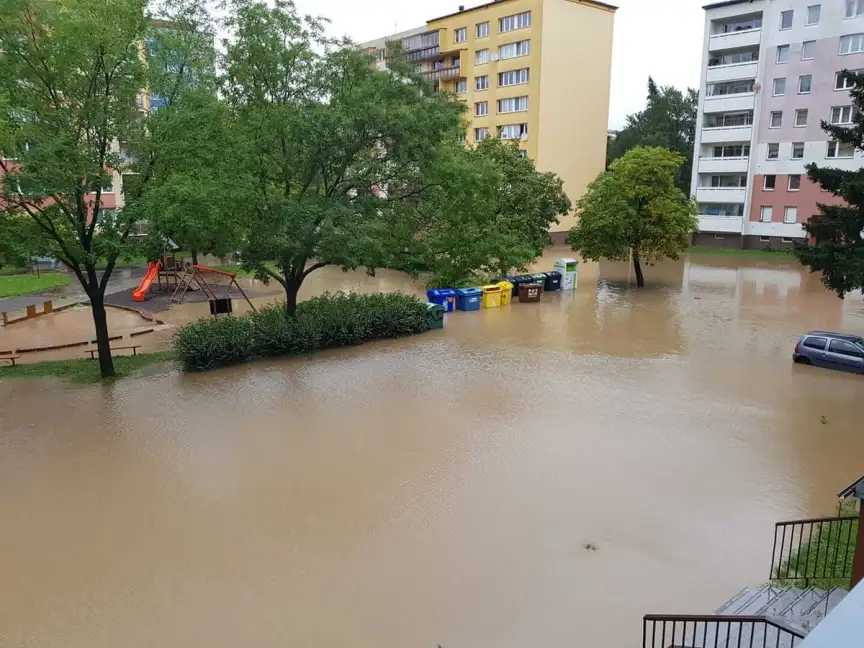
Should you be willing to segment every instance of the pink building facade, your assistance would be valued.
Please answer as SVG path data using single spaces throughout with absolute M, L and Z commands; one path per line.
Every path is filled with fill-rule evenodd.
M 838 199 L 813 184 L 805 174 L 809 163 L 851 170 L 864 166 L 862 153 L 839 146 L 821 129 L 821 121 L 848 125 L 852 119 L 851 100 L 842 70 L 864 70 L 864 0 L 732 0 L 707 6 L 704 60 L 692 188 L 699 207 L 700 232 L 693 238 L 697 244 L 726 247 L 783 248 L 807 239 L 801 224 L 818 212 L 817 203 L 838 203 Z

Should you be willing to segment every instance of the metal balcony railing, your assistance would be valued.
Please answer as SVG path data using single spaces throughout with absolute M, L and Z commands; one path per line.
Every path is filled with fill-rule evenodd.
M 823 518 L 778 522 L 775 527 L 770 579 L 785 584 L 806 587 L 813 585 L 822 588 L 834 586 L 848 588 L 851 578 L 858 523 L 858 515 Z
M 798 648 L 806 636 L 799 630 L 779 620 L 756 616 L 686 615 L 646 615 L 643 619 L 643 648 Z
M 440 79 L 457 78 L 461 76 L 461 70 L 460 66 L 454 66 L 456 67 L 441 68 L 422 73 L 429 79 Z

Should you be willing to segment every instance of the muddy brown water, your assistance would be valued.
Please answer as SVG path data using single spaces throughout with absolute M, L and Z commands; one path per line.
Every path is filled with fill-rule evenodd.
M 1 382 L 0 391 L 0 646 L 9 647 L 408 647 L 638 646 L 643 613 L 709 613 L 742 587 L 766 580 L 775 520 L 831 513 L 834 493 L 864 471 L 864 437 L 860 429 L 864 377 L 791 365 L 790 351 L 799 332 L 819 327 L 864 333 L 864 307 L 859 294 L 841 302 L 791 263 L 706 257 L 652 268 L 644 291 L 627 288 L 627 267 L 610 264 L 584 266 L 576 293 L 544 296 L 543 303 L 449 316 L 445 330 L 423 336 L 195 375 L 159 368 L 109 386 L 73 388 L 54 382 Z M 417 288 L 391 273 L 371 278 L 324 270 L 309 287 Z

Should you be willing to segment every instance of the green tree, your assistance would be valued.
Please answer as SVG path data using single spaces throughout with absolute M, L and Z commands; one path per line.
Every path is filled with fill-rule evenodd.
M 852 290 L 864 288 L 864 169 L 848 170 L 819 166 L 813 162 L 806 167 L 809 178 L 833 195 L 842 199 L 842 204 L 818 204 L 819 212 L 802 225 L 810 238 L 810 244 L 796 246 L 794 253 L 801 263 L 814 271 L 821 271 L 823 284 L 841 297 Z M 845 75 L 854 81 L 854 86 L 850 92 L 853 106 L 853 125 L 848 127 L 831 125 L 823 121 L 821 126 L 836 142 L 864 151 L 864 77 L 844 71 Z
M 684 161 L 681 155 L 663 148 L 637 147 L 615 161 L 593 182 L 577 205 L 579 222 L 571 231 L 568 239 L 571 247 L 585 258 L 597 261 L 603 258 L 625 262 L 631 254 L 638 287 L 644 287 L 642 261 L 650 265 L 665 258 L 677 259 L 680 253 L 688 247 L 691 235 L 698 227 L 696 204 L 675 186 L 676 174 Z
M 698 104 L 698 91 L 689 87 L 685 92 L 670 86 L 658 87 L 653 79 L 649 77 L 647 103 L 646 108 L 627 117 L 625 126 L 609 144 L 607 150 L 607 164 L 623 156 L 631 149 L 641 146 L 662 147 L 677 152 L 683 156 L 684 160 L 676 174 L 676 184 L 681 191 L 689 196 L 690 190 L 695 138 L 695 132 Z
M 436 186 L 428 191 L 411 209 L 416 209 L 417 227 L 411 232 L 420 266 L 431 271 L 430 284 L 436 287 L 458 285 L 478 275 L 504 275 L 534 260 L 549 242 L 548 228 L 571 209 L 571 204 L 563 189 L 562 181 L 555 174 L 537 172 L 531 159 L 520 157 L 518 144 L 488 138 L 472 149 L 453 144 L 442 157 L 434 177 Z M 411 222 L 409 216 L 402 222 Z
M 160 10 L 168 22 L 154 22 L 147 10 L 147 0 L 0 0 L 0 145 L 0 169 L 3 173 L 4 227 L 39 232 L 40 253 L 55 257 L 71 269 L 89 297 L 95 328 L 102 377 L 114 375 L 104 301 L 106 286 L 118 258 L 130 254 L 135 246 L 129 236 L 142 213 L 136 205 L 150 180 L 155 158 L 144 154 L 146 140 L 158 126 L 142 108 L 142 87 L 164 103 L 169 103 L 195 84 L 195 69 L 207 64 L 200 42 L 207 37 L 206 15 L 194 1 L 162 5 Z M 111 184 L 116 171 L 131 174 L 123 187 L 127 207 L 110 214 L 103 209 L 103 188 Z M 119 142 L 138 154 L 136 163 L 128 165 L 120 154 Z
M 320 21 L 300 17 L 291 1 L 234 0 L 230 6 L 223 92 L 243 130 L 248 158 L 242 166 L 252 172 L 256 189 L 255 199 L 249 202 L 249 232 L 243 250 L 244 262 L 263 278 L 272 278 L 285 288 L 287 314 L 294 312 L 300 287 L 310 273 L 329 264 L 348 269 L 364 266 L 370 273 L 393 257 L 393 218 L 404 209 L 405 201 L 427 190 L 426 171 L 437 158 L 443 141 L 457 137 L 463 105 L 452 96 L 436 93 L 400 59 L 391 60 L 389 72 L 373 70 L 372 59 L 357 50 L 350 42 L 325 39 Z

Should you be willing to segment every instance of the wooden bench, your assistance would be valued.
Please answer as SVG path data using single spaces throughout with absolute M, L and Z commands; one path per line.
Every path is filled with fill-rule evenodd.
M 0 360 L 6 360 L 10 361 L 12 366 L 16 366 L 16 360 L 22 357 L 21 355 L 2 355 L 1 357 L 0 355 Z
M 128 350 L 132 349 L 132 355 L 137 357 L 137 349 L 142 347 L 140 345 L 133 345 L 129 346 L 112 347 L 110 350 L 112 351 Z M 90 354 L 90 359 L 95 359 L 95 354 L 98 353 L 98 348 L 85 351 Z

